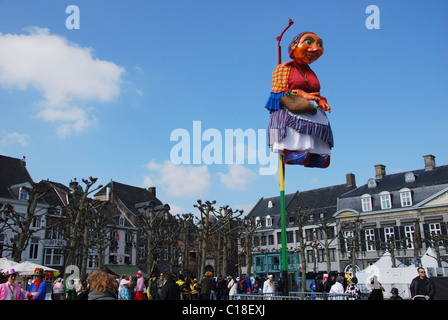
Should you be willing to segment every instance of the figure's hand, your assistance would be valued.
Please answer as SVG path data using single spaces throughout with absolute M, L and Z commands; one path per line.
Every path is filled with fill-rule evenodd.
M 312 100 L 319 101 L 320 99 L 320 93 L 318 92 L 308 93 L 300 89 L 295 89 L 290 91 L 295 95 L 297 95 L 309 101 Z
M 322 97 L 319 101 L 318 103 L 320 108 L 324 111 L 327 111 L 331 113 L 331 108 L 327 102 L 326 99 Z

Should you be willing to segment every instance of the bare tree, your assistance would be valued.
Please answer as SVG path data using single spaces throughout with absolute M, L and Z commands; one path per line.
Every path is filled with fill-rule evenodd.
M 157 260 L 157 257 L 162 247 L 162 225 L 165 220 L 165 215 L 170 209 L 168 205 L 160 206 L 156 206 L 151 200 L 148 204 L 143 206 L 143 212 L 139 215 L 137 220 L 137 224 L 141 230 L 142 234 L 138 241 L 139 244 L 142 241 L 146 242 L 146 266 L 149 274 Z
M 358 253 L 361 252 L 360 233 L 362 221 L 359 217 L 354 220 L 350 222 L 344 223 L 343 228 L 348 230 L 344 235 L 341 230 L 339 238 L 345 242 L 346 247 L 341 249 L 347 249 L 350 258 L 352 270 L 352 277 L 356 277 L 356 261 Z
M 324 249 L 325 255 L 326 256 L 327 274 L 330 274 L 331 270 L 331 262 L 330 249 L 332 242 L 337 239 L 336 233 L 334 231 L 334 227 L 331 222 L 331 219 L 324 214 L 319 217 L 319 226 L 320 228 L 318 232 L 320 232 L 320 236 L 317 237 L 317 240 Z
M 48 191 L 41 183 L 33 183 L 31 188 L 21 187 L 28 192 L 27 208 L 25 213 L 20 213 L 15 210 L 14 206 L 8 203 L 0 203 L 0 214 L 1 212 L 0 221 L 3 230 L 10 230 L 13 234 L 13 236 L 10 243 L 4 242 L 3 247 L 12 252 L 13 260 L 17 262 L 21 261 L 23 252 L 28 246 L 30 239 L 38 232 L 47 228 L 47 226 L 41 224 L 42 219 L 48 212 L 52 210 L 51 206 L 41 204 L 43 203 Z
M 90 194 L 102 188 L 101 185 L 92 189 L 98 178 L 89 177 L 89 179 L 84 179 L 82 180 L 85 185 L 84 189 L 77 184 L 73 190 L 69 204 L 64 207 L 63 208 L 62 212 L 66 220 L 67 229 L 63 229 L 65 232 L 65 239 L 69 242 L 66 248 L 67 252 L 67 257 L 65 260 L 65 270 L 68 266 L 75 265 L 76 252 L 81 244 L 83 249 L 82 254 L 86 257 L 81 259 L 83 261 L 80 274 L 85 276 L 88 250 L 88 243 L 86 243 L 86 231 L 85 221 L 89 218 L 88 214 L 93 211 L 98 209 L 98 205 L 97 200 L 89 199 Z M 68 274 L 64 274 L 64 278 L 68 277 Z M 79 236 L 83 234 L 83 238 Z
M 216 212 L 213 206 L 216 202 L 215 200 L 211 202 L 207 200 L 204 204 L 201 200 L 197 200 L 198 205 L 193 205 L 200 211 L 200 217 L 198 222 L 199 230 L 198 228 L 199 244 L 199 250 L 198 275 L 204 275 L 206 256 L 207 256 L 207 246 L 211 244 L 212 236 L 220 226 L 216 223 Z M 212 253 L 211 249 L 209 252 Z
M 307 268 L 306 253 L 306 249 L 308 246 L 305 239 L 304 234 L 304 227 L 306 222 L 309 218 L 310 211 L 308 207 L 302 207 L 300 206 L 293 209 L 294 211 L 288 210 L 288 214 L 293 216 L 294 221 L 298 228 L 298 232 L 297 233 L 298 237 L 297 241 L 299 245 L 299 250 L 301 267 L 302 271 L 301 288 L 301 292 L 306 292 L 306 272 Z

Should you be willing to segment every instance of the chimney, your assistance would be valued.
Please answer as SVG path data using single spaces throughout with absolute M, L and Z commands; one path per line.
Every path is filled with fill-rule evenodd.
M 77 182 L 75 177 L 74 181 L 70 181 L 69 186 L 69 188 L 72 190 L 76 190 L 74 189 L 78 186 L 78 182 Z
M 346 182 L 347 186 L 351 187 L 355 187 L 356 189 L 356 185 L 355 176 L 353 173 L 350 173 L 346 174 Z
M 26 158 L 24 155 L 23 157 L 20 161 L 21 165 L 24 167 L 26 167 Z
M 382 179 L 386 174 L 385 166 L 381 164 L 377 165 L 375 165 L 375 175 L 376 179 Z
M 112 188 L 108 187 L 106 189 L 106 201 L 110 201 L 111 199 L 111 189 Z
M 149 193 L 153 195 L 155 198 L 156 196 L 156 187 L 149 187 L 148 189 Z
M 425 171 L 429 171 L 433 170 L 436 166 L 435 161 L 435 156 L 433 155 L 425 155 L 424 158 L 425 167 Z

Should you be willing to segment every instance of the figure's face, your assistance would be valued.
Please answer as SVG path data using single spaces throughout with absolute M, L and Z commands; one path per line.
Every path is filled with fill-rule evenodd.
M 291 47 L 293 59 L 296 63 L 301 64 L 310 64 L 318 59 L 322 55 L 324 51 L 322 39 L 316 35 L 311 33 L 307 33 L 302 36 L 300 40 Z

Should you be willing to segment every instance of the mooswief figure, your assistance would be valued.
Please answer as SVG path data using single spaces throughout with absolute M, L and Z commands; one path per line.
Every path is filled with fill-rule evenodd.
M 307 31 L 297 35 L 289 45 L 289 55 L 292 60 L 278 65 L 272 73 L 272 87 L 270 96 L 265 106 L 271 113 L 269 125 L 268 141 L 271 151 L 283 154 L 285 164 L 296 164 L 311 167 L 325 168 L 329 166 L 331 149 L 334 143 L 333 136 L 329 121 L 325 112 L 332 112 L 325 97 L 320 95 L 320 84 L 316 75 L 309 66 L 321 56 L 324 51 L 322 39 L 312 32 Z

